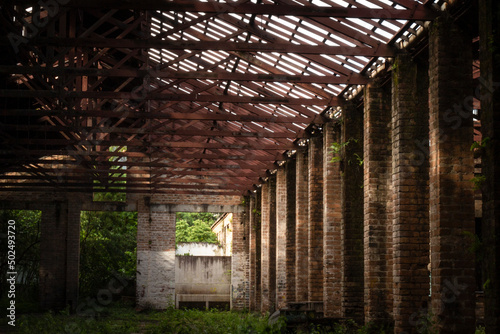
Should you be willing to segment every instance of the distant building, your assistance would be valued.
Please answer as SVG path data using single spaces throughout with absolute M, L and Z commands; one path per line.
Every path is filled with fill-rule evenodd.
M 216 234 L 220 245 L 221 245 L 223 251 L 222 255 L 227 256 L 232 256 L 232 243 L 233 213 L 224 213 L 211 227 L 212 231 Z

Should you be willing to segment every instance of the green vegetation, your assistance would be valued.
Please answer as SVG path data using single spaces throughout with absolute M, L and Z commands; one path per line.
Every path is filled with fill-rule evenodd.
M 72 333 L 76 334 L 91 333 L 107 334 L 115 333 L 119 334 L 134 333 L 154 334 L 175 333 L 186 333 L 190 334 L 199 333 L 221 334 L 234 333 L 281 333 L 281 329 L 284 325 L 283 320 L 274 325 L 268 325 L 268 318 L 256 314 L 241 312 L 185 310 L 168 309 L 164 311 L 155 311 L 137 312 L 129 306 L 118 304 L 113 304 L 104 309 L 98 317 L 92 318 L 87 318 L 69 314 L 65 311 L 60 314 L 48 313 L 40 315 L 21 316 L 18 333 L 56 334 L 61 333 Z
M 81 217 L 81 222 L 80 247 L 81 251 L 80 262 L 80 295 L 86 297 L 95 297 L 99 290 L 105 288 L 114 277 L 118 276 L 127 280 L 131 281 L 135 280 L 136 272 L 136 246 L 137 224 L 137 213 L 133 212 L 82 212 Z
M 6 211 L 0 211 L 0 216 L 1 228 L 0 235 L 2 239 L 2 246 L 6 246 L 0 248 L 0 293 L 1 299 L 0 306 L 4 310 L 8 302 L 7 295 L 8 288 L 7 277 L 8 267 L 8 262 L 7 233 L 7 221 L 12 220 L 16 221 L 15 228 L 15 260 L 18 277 L 16 293 L 16 305 L 19 312 L 26 311 L 31 311 L 37 308 L 38 304 L 38 294 L 39 268 L 40 258 L 39 254 L 40 238 L 41 211 L 4 210 Z
M 211 226 L 217 219 L 219 215 L 210 213 L 188 213 L 178 212 L 176 219 L 176 243 L 194 242 L 218 243 L 217 236 L 211 231 Z

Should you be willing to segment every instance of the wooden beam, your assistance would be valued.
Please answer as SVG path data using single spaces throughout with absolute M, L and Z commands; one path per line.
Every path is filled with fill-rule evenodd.
M 279 4 L 242 4 L 237 2 L 229 3 L 189 1 L 179 1 L 145 0 L 138 1 L 132 0 L 72 0 L 61 6 L 79 8 L 118 9 L 151 10 L 189 12 L 199 12 L 220 14 L 225 13 L 250 14 L 263 15 L 289 15 L 309 17 L 359 18 L 373 19 L 431 20 L 435 18 L 438 14 L 425 7 L 420 5 L 410 9 L 401 10 L 395 9 L 357 8 L 308 6 Z M 13 3 L 27 5 L 37 3 L 37 0 L 12 0 Z
M 278 96 L 268 96 L 264 97 L 256 96 L 236 96 L 226 95 L 178 94 L 156 93 L 150 93 L 143 96 L 136 93 L 128 92 L 98 91 L 63 91 L 59 92 L 50 90 L 14 90 L 0 89 L 0 97 L 23 98 L 58 98 L 62 99 L 69 98 L 84 99 L 88 98 L 101 99 L 143 100 L 151 100 L 181 102 L 183 101 L 192 102 L 211 102 L 234 103 L 271 104 L 298 105 L 338 106 L 341 100 L 334 96 L 329 99 L 305 98 L 290 98 Z
M 168 120 L 188 120 L 211 121 L 225 121 L 248 122 L 281 123 L 308 123 L 323 124 L 325 121 L 321 115 L 318 115 L 314 118 L 310 117 L 294 116 L 248 115 L 239 115 L 230 113 L 200 112 L 188 112 L 184 113 L 178 112 L 142 112 L 131 110 L 116 111 L 104 110 L 57 110 L 13 109 L 1 109 L 0 115 L 23 116 L 33 116 L 38 117 L 49 116 L 53 116 L 69 118 L 74 117 L 87 117 L 147 119 Z
M 348 46 L 339 46 L 294 44 L 276 43 L 246 43 L 210 41 L 180 41 L 164 40 L 152 38 L 144 39 L 119 39 L 97 38 L 50 38 L 38 37 L 30 40 L 30 45 L 45 46 L 91 47 L 100 48 L 106 48 L 147 49 L 152 48 L 157 49 L 180 50 L 195 50 L 200 51 L 207 50 L 226 51 L 249 52 L 273 52 L 286 53 L 338 55 L 345 56 L 390 57 L 394 55 L 395 51 L 393 47 L 380 43 L 376 47 L 356 46 L 352 47 Z
M 95 193 L 99 192 L 114 193 L 123 193 L 146 194 L 160 194 L 164 193 L 169 194 L 182 194 L 205 195 L 230 195 L 239 196 L 244 195 L 247 191 L 217 190 L 191 190 L 169 189 L 156 188 L 153 186 L 144 186 L 143 189 L 113 189 L 102 188 L 102 189 L 90 187 L 65 187 L 63 188 L 54 186 L 40 187 L 32 188 L 34 187 L 26 187 L 21 185 L 18 187 L 0 187 L 0 192 L 25 192 L 29 193 L 36 192 L 53 194 L 54 192 L 73 193 Z
M 216 177 L 225 177 L 230 176 L 234 177 L 255 178 L 259 177 L 263 175 L 263 171 L 259 172 L 241 169 L 237 170 L 233 169 L 219 170 L 193 166 L 191 168 L 187 168 L 184 170 L 176 170 L 161 168 L 153 168 L 145 170 L 139 169 L 132 169 L 122 170 L 124 173 L 132 175 L 155 175 L 164 176 L 168 175 L 179 176 L 193 176 Z M 118 174 L 116 170 L 111 170 L 108 168 L 101 168 L 98 166 L 92 169 L 85 168 L 81 166 L 63 168 L 32 167 L 16 165 L 11 167 L 7 171 L 4 167 L 4 172 L 32 173 L 41 177 L 53 175 L 63 178 L 68 174 L 82 174 L 95 175 L 95 177 L 107 177 L 111 174 Z
M 152 178 L 146 177 L 121 176 L 117 177 L 110 176 L 104 177 L 88 176 L 66 175 L 60 177 L 48 175 L 42 178 L 48 182 L 64 183 L 69 182 L 86 181 L 91 183 L 88 184 L 94 184 L 94 181 L 98 181 L 102 183 L 125 182 L 133 184 L 147 183 L 151 182 L 156 185 L 167 184 L 182 184 L 186 183 L 199 184 L 210 184 L 214 185 L 221 184 L 231 184 L 251 186 L 255 183 L 244 177 L 228 175 L 223 177 L 215 177 L 199 179 L 201 178 L 178 178 L 156 177 Z M 2 180 L 18 180 L 17 185 L 20 181 L 29 180 L 41 180 L 41 176 L 25 175 L 3 175 Z
M 167 70 L 143 69 L 108 69 L 86 68 L 56 67 L 18 66 L 0 66 L 0 73 L 11 74 L 20 74 L 24 75 L 33 74 L 39 74 L 55 76 L 65 75 L 66 76 L 88 76 L 111 77 L 133 77 L 142 78 L 149 77 L 154 78 L 177 79 L 200 79 L 241 81 L 264 82 L 316 83 L 319 84 L 367 84 L 369 79 L 365 76 L 354 73 L 348 76 L 338 76 L 332 75 L 328 76 L 314 75 L 262 74 L 242 73 L 224 72 L 220 71 L 214 72 L 201 71 L 185 72 Z
M 87 134 L 150 134 L 156 136 L 184 136 L 215 137 L 240 137 L 263 138 L 287 138 L 296 139 L 297 133 L 290 131 L 275 132 L 264 129 L 261 131 L 232 131 L 200 129 L 190 130 L 192 129 L 177 129 L 173 130 L 165 129 L 136 128 L 122 127 L 106 127 L 102 126 L 98 127 L 78 127 L 59 125 L 2 125 L 0 128 L 4 129 L 8 128 L 12 130 L 21 131 L 29 131 L 58 132 L 65 131 Z M 14 139 L 18 144 L 24 143 L 35 143 L 30 139 L 26 142 L 24 138 Z M 163 124 L 161 128 L 165 127 Z

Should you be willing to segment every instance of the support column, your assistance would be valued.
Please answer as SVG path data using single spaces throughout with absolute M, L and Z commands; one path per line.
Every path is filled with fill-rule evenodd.
M 276 296 L 277 310 L 286 307 L 287 303 L 286 295 L 287 283 L 287 216 L 287 186 L 286 173 L 284 168 L 277 169 L 276 180 Z
M 287 202 L 286 243 L 286 278 L 287 282 L 286 289 L 286 299 L 287 303 L 296 301 L 295 263 L 296 252 L 295 248 L 296 238 L 296 176 L 295 159 L 290 159 L 285 166 L 285 174 L 287 186 L 286 190 Z
M 324 316 L 327 318 L 341 318 L 341 291 L 342 267 L 341 256 L 342 252 L 341 241 L 341 227 L 342 221 L 341 198 L 341 173 L 340 162 L 331 160 L 334 156 L 332 145 L 341 141 L 340 136 L 340 126 L 335 126 L 335 123 L 329 122 L 324 125 L 323 132 L 323 148 L 324 152 L 323 167 L 323 192 L 324 196 L 323 205 L 323 264 L 324 268 L 323 285 L 323 294 Z
M 296 302 L 304 302 L 308 301 L 308 221 L 309 217 L 308 212 L 308 174 L 307 170 L 308 162 L 308 158 L 307 149 L 297 151 L 296 156 L 296 234 L 296 255 L 295 259 L 296 263 L 295 270 L 296 294 Z
M 153 211 L 150 205 L 150 198 L 146 197 L 138 201 L 138 220 L 137 243 L 137 284 L 136 288 L 137 300 L 138 305 L 143 307 L 147 306 L 157 309 L 164 309 L 171 306 L 175 306 L 175 243 L 176 217 L 175 213 L 159 212 Z
M 295 259 L 295 190 L 294 186 L 295 174 L 294 163 L 288 163 L 282 168 L 278 169 L 277 173 L 276 190 L 276 269 L 277 309 L 286 308 L 287 304 L 295 300 L 295 275 L 294 271 Z
M 309 149 L 308 170 L 309 174 L 308 181 L 308 194 L 309 216 L 308 239 L 308 301 L 323 302 L 323 136 L 320 134 L 311 138 L 309 142 Z
M 248 240 L 247 234 L 245 233 L 246 228 L 249 224 L 247 212 L 243 212 L 239 213 L 233 213 L 233 224 L 231 271 L 231 310 L 243 310 L 248 309 L 249 305 L 249 275 L 248 277 L 249 267 Z
M 343 147 L 342 158 L 342 189 L 341 193 L 342 199 L 342 274 L 342 317 L 353 319 L 359 323 L 363 323 L 364 319 L 364 276 L 363 223 L 363 167 L 356 164 L 348 165 L 348 160 L 354 157 L 363 155 L 363 111 L 351 104 L 347 104 L 343 111 L 342 144 L 349 143 Z
M 363 162 L 356 156 L 348 158 L 349 166 L 363 164 L 364 168 L 364 263 L 365 278 L 364 285 L 365 322 L 380 325 L 392 323 L 392 273 L 393 269 L 392 248 L 392 218 L 391 149 L 391 119 L 390 88 L 383 87 L 381 82 L 375 80 L 365 87 L 364 96 L 364 149 Z
M 256 296 L 256 285 L 257 269 L 256 265 L 257 259 L 256 257 L 257 253 L 257 244 L 256 240 L 257 236 L 257 223 L 259 222 L 260 216 L 257 212 L 256 201 L 256 197 L 249 197 L 249 213 L 250 218 L 249 231 L 249 267 L 249 295 L 250 293 L 249 310 L 252 311 L 257 311 Z
M 474 222 L 474 191 L 472 182 L 474 163 L 470 148 L 473 141 L 472 98 L 472 67 L 471 36 L 465 31 L 460 30 L 450 19 L 440 17 L 434 22 L 429 35 L 430 123 L 430 227 L 432 291 L 432 311 L 436 318 L 441 333 L 473 333 L 475 326 L 475 267 L 473 254 L 469 251 L 470 239 L 467 235 L 475 233 Z
M 392 84 L 393 97 L 392 120 L 393 177 L 394 197 L 393 243 L 394 255 L 394 310 L 395 332 L 414 332 L 418 330 L 419 318 L 427 315 L 429 296 L 429 272 L 428 268 L 429 258 L 429 175 L 428 145 L 429 141 L 428 73 L 427 66 L 415 63 L 409 55 L 398 55 L 394 65 Z
M 74 311 L 77 307 L 78 295 L 80 244 L 80 218 L 81 204 L 78 200 L 68 202 L 59 202 L 43 206 L 42 212 L 41 226 L 40 263 L 40 301 L 42 309 L 62 309 L 68 306 Z
M 481 151 L 482 174 L 486 178 L 482 188 L 482 198 L 483 202 L 482 229 L 484 256 L 482 265 L 483 269 L 481 286 L 484 285 L 485 319 L 486 333 L 491 334 L 500 332 L 500 205 L 500 140 L 499 136 L 500 128 L 500 65 L 498 61 L 500 54 L 498 47 L 500 43 L 500 2 L 491 0 L 479 0 L 480 39 L 481 85 L 481 129 L 483 140 L 487 143 Z
M 261 253 L 262 257 L 261 266 L 261 278 L 262 298 L 261 311 L 272 313 L 276 307 L 276 177 L 273 175 L 268 178 L 267 182 L 262 185 L 262 213 L 261 236 Z
M 262 193 L 262 187 L 256 192 L 255 205 L 255 245 L 256 243 L 255 252 L 255 303 L 257 311 L 262 311 L 262 288 L 261 284 L 262 266 L 262 236 L 261 232 L 262 226 L 262 199 L 263 191 Z

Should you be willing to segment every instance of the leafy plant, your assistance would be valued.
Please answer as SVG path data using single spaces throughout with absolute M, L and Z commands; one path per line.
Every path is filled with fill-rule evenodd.
M 351 143 L 357 143 L 358 141 L 357 139 L 351 138 L 346 142 L 340 143 L 336 142 L 332 143 L 331 147 L 333 155 L 331 162 L 339 162 L 343 161 L 343 149 Z M 353 160 L 350 158 L 347 159 L 348 164 L 350 164 L 354 161 L 360 166 L 362 165 L 364 161 L 360 155 L 354 152 L 353 156 L 355 160 Z
M 474 176 L 470 181 L 474 183 L 474 190 L 479 190 L 487 179 L 485 175 L 476 175 L 478 176 Z

